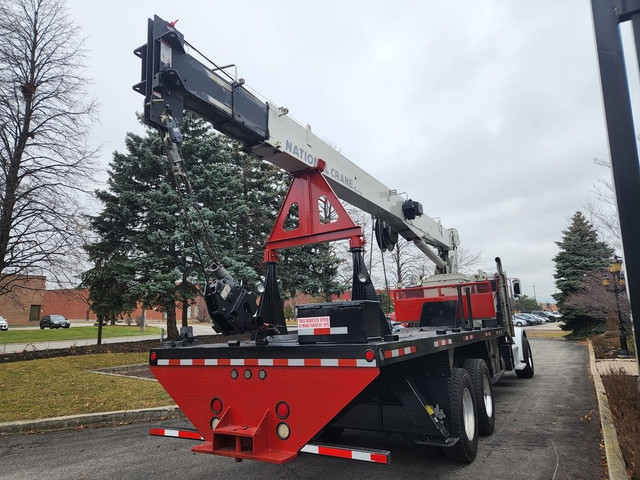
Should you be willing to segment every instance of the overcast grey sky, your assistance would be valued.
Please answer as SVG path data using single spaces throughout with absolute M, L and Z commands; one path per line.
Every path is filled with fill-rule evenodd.
M 463 248 L 481 253 L 489 269 L 495 256 L 501 256 L 509 275 L 522 278 L 524 293 L 532 296 L 534 283 L 538 300 L 550 301 L 554 288 L 552 259 L 571 215 L 589 201 L 591 185 L 609 172 L 593 163 L 593 157 L 609 158 L 588 0 L 522 2 L 518 1 L 321 1 L 172 2 L 160 0 L 154 2 L 66 0 L 71 14 L 88 39 L 88 74 L 94 81 L 93 90 L 101 105 L 101 120 L 94 133 L 95 142 L 104 144 L 100 162 L 105 169 L 114 150 L 123 150 L 126 131 L 143 131 L 134 114 L 142 109 L 142 98 L 130 88 L 139 80 L 140 62 L 131 51 L 146 42 L 146 19 L 156 13 L 167 20 L 179 19 L 177 26 L 188 41 L 218 64 L 236 63 L 247 84 L 275 103 L 289 108 L 289 113 L 339 149 L 347 157 L 392 188 L 407 192 L 412 199 L 421 201 L 428 216 L 439 217 L 444 226 L 458 228 Z

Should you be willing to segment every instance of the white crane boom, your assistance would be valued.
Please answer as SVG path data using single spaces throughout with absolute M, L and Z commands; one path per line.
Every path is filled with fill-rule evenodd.
M 143 60 L 142 81 L 133 88 L 146 96 L 145 109 L 145 122 L 157 128 L 168 129 L 161 117 L 168 110 L 179 124 L 185 109 L 195 112 L 211 123 L 218 130 L 245 145 L 247 150 L 290 173 L 294 173 L 316 165 L 319 158 L 326 162 L 324 174 L 339 198 L 372 215 L 391 236 L 398 234 L 411 241 L 433 261 L 439 273 L 457 273 L 456 249 L 459 242 L 457 230 L 444 228 L 439 221 L 423 214 L 421 204 L 403 196 L 376 179 L 313 133 L 309 126 L 304 127 L 288 115 L 288 109 L 261 101 L 244 87 L 244 79 L 225 78 L 224 67 L 209 68 L 186 52 L 184 36 L 169 23 L 156 16 L 153 20 L 149 19 L 148 42 L 134 52 Z M 439 253 L 434 252 L 428 245 L 435 247 Z

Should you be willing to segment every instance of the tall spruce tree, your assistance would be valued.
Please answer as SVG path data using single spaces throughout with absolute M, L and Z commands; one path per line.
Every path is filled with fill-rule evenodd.
M 529 297 L 526 295 L 521 295 L 514 303 L 515 310 L 522 312 L 528 313 L 534 310 L 542 310 L 540 305 L 535 298 Z
M 184 204 L 172 181 L 169 164 L 158 134 L 149 130 L 144 137 L 128 133 L 126 140 L 127 154 L 115 153 L 111 163 L 108 190 L 95 192 L 103 207 L 102 212 L 90 221 L 97 240 L 85 248 L 95 266 L 83 275 L 84 285 L 89 288 L 92 301 L 100 303 L 108 311 L 130 308 L 132 299 L 139 301 L 147 308 L 157 308 L 166 312 L 168 337 L 173 339 L 178 335 L 175 309 L 177 303 L 186 303 L 199 293 L 196 285 L 203 285 L 202 270 L 215 261 L 222 263 L 233 276 L 252 289 L 264 272 L 262 265 L 264 246 L 287 187 L 287 175 L 275 167 L 243 152 L 240 145 L 215 132 L 201 119 L 187 114 L 183 127 L 184 140 L 181 149 L 185 160 L 183 168 L 189 177 L 194 193 L 193 199 L 183 191 Z M 329 291 L 336 272 L 330 266 L 338 262 L 327 249 L 317 248 L 304 255 L 294 252 L 289 257 L 296 266 L 305 265 L 307 276 L 320 275 L 325 283 L 310 288 L 298 275 L 301 268 L 278 273 L 284 285 L 299 284 L 302 291 Z M 123 287 L 127 292 L 119 306 L 111 293 Z M 215 250 L 211 256 L 203 247 L 205 235 L 210 237 Z M 125 267 L 117 277 L 112 274 L 124 260 Z M 201 222 L 193 202 L 197 202 L 203 222 Z M 196 251 L 190 228 L 199 246 Z
M 554 276 L 557 288 L 560 292 L 553 295 L 563 319 L 562 330 L 571 331 L 572 338 L 584 338 L 595 332 L 604 331 L 605 325 L 604 318 L 585 309 L 579 309 L 568 300 L 573 296 L 580 293 L 582 284 L 588 275 L 603 269 L 610 263 L 614 250 L 598 238 L 597 232 L 580 211 L 574 214 L 567 230 L 563 230 L 563 240 L 555 243 L 560 247 L 560 251 L 553 259 L 556 265 L 556 272 Z
M 294 298 L 297 293 L 302 293 L 321 298 L 325 301 L 330 302 L 333 295 L 341 295 L 348 287 L 338 279 L 338 272 L 340 265 L 343 261 L 334 253 L 331 244 L 320 244 L 297 247 L 280 252 L 279 257 L 278 275 L 281 279 L 282 293 L 289 298 Z

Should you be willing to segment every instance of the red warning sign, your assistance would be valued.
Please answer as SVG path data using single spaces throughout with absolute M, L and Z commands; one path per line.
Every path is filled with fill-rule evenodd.
M 315 328 L 330 328 L 330 316 L 321 316 L 319 317 L 308 317 L 298 318 L 298 329 Z

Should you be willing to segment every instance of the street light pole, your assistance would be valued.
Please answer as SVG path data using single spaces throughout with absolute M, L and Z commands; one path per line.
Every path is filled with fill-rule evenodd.
M 629 356 L 626 333 L 621 312 L 619 301 L 619 288 L 616 286 L 614 286 L 614 293 L 616 301 L 617 315 L 618 315 L 619 333 L 620 347 L 622 355 Z
M 626 334 L 626 331 L 622 316 L 619 299 L 619 295 L 624 285 L 624 278 L 622 272 L 622 260 L 616 256 L 614 261 L 609 268 L 613 275 L 613 289 L 616 302 L 617 315 L 618 317 L 619 331 L 620 347 L 622 355 L 629 356 Z
M 635 0 L 591 0 L 596 45 L 609 141 L 611 162 L 627 277 L 629 298 L 634 328 L 635 344 L 640 346 L 640 167 L 637 148 L 637 140 L 634 125 L 619 24 L 628 21 L 632 22 L 636 47 L 636 56 L 640 57 L 640 3 Z
M 610 285 L 615 296 L 619 331 L 619 337 L 621 356 L 629 356 L 625 325 L 624 323 L 620 306 L 619 295 L 624 286 L 624 278 L 622 272 L 622 260 L 616 256 L 609 267 L 609 274 L 611 278 L 605 278 L 602 283 L 606 287 Z

